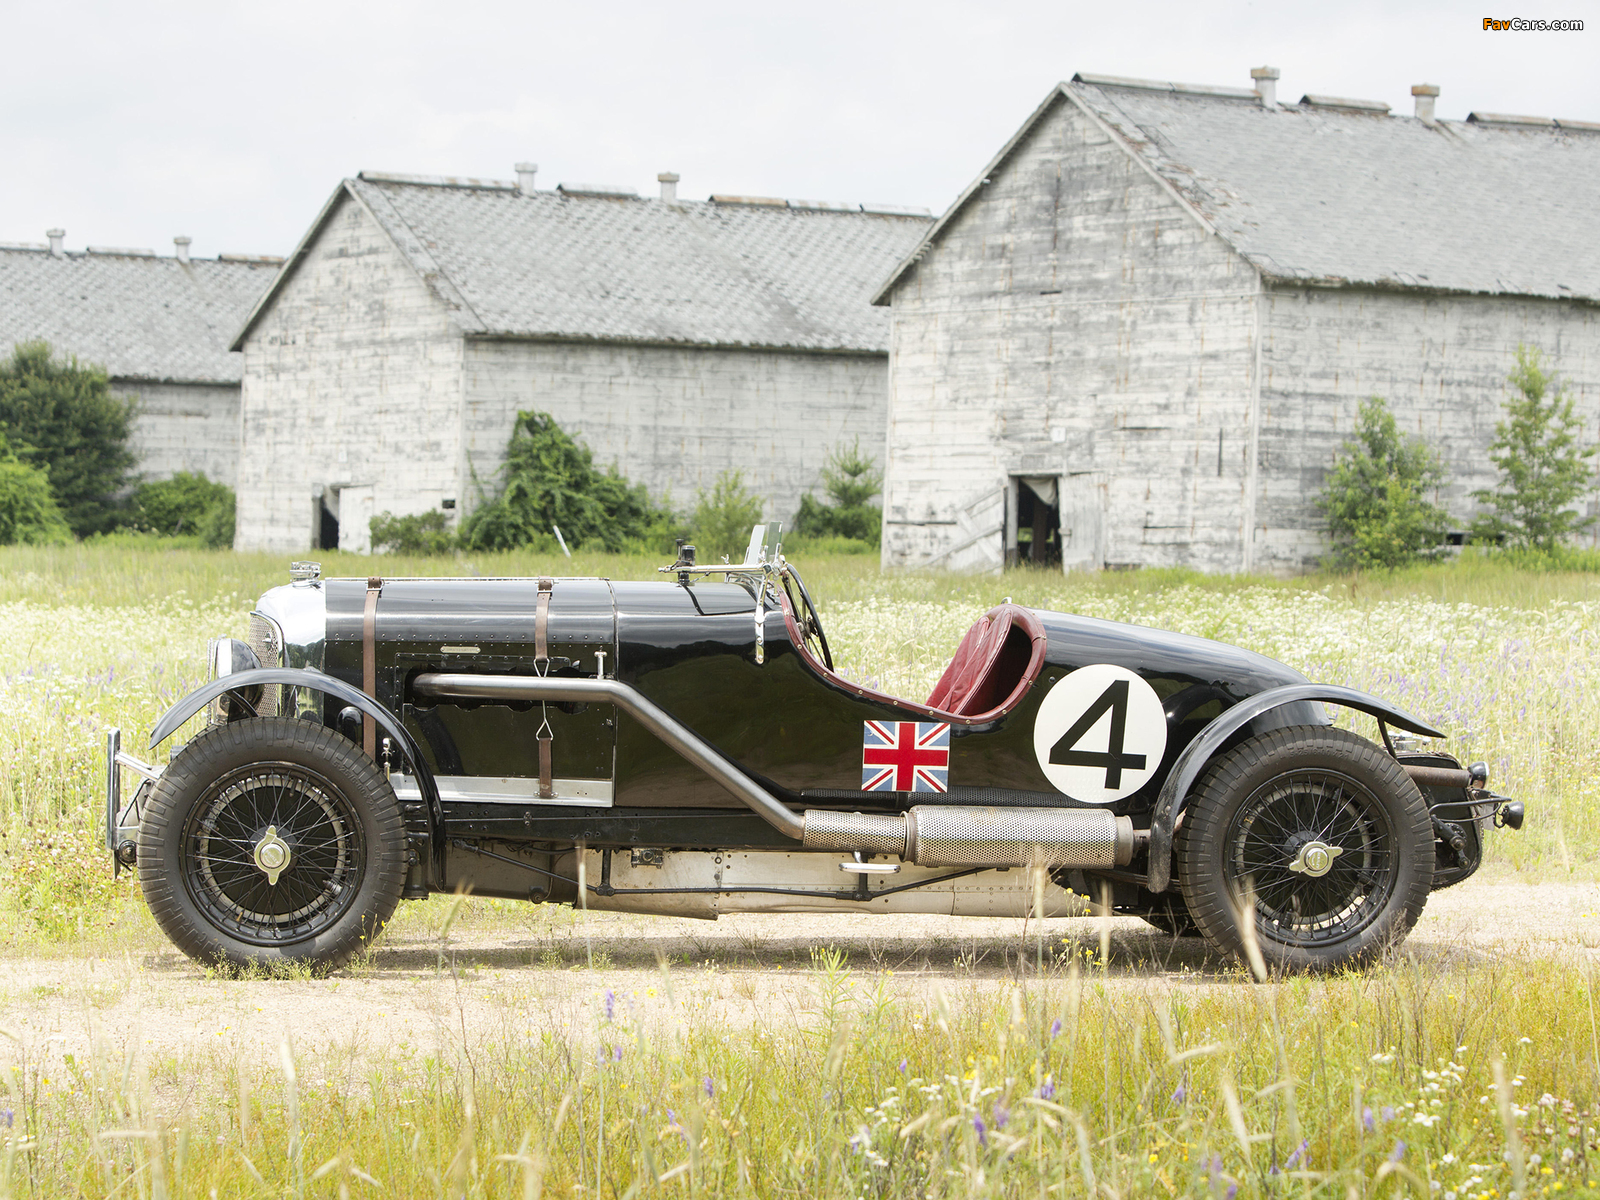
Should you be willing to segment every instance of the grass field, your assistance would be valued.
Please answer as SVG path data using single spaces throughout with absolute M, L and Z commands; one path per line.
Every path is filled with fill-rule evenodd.
M 986 989 L 914 988 L 819 945 L 805 976 L 818 1001 L 808 1016 L 733 1029 L 707 1008 L 666 1020 L 637 1014 L 611 985 L 605 961 L 571 968 L 594 997 L 583 1026 L 490 1038 L 451 1054 L 402 1052 L 348 1071 L 284 1038 L 273 1064 L 203 1046 L 152 1058 L 112 1030 L 95 1033 L 95 1051 L 67 1060 L 25 1029 L 0 1030 L 0 1196 L 537 1196 L 1305 1196 L 1594 1194 L 1600 1073 L 1592 949 L 1558 958 L 1513 955 L 1441 964 L 1400 961 L 1364 975 L 1255 985 L 1236 973 L 1184 988 L 1162 978 L 1112 980 L 1092 930 Z M 1487 759 L 1495 786 L 1528 802 L 1526 830 L 1490 839 L 1491 870 L 1513 877 L 1593 880 L 1600 843 L 1600 575 L 1516 570 L 1482 558 L 1385 577 L 1216 578 L 1158 571 L 1077 577 L 1022 571 L 995 578 L 880 573 L 871 557 L 801 560 L 841 665 L 895 693 L 925 694 L 970 621 L 1000 599 L 1200 634 L 1261 650 L 1323 681 L 1370 689 L 1441 725 L 1462 757 Z M 109 956 L 134 964 L 162 946 L 127 877 L 114 886 L 98 840 L 104 727 L 116 723 L 138 744 L 164 706 L 202 680 L 205 638 L 241 631 L 251 599 L 287 577 L 283 558 L 126 545 L 0 550 L 0 934 L 10 959 L 59 963 L 64 988 L 79 988 L 85 965 Z M 325 574 L 585 574 L 654 578 L 655 560 L 578 555 L 570 562 L 499 556 L 408 561 L 324 555 Z M 405 910 L 398 928 L 464 923 L 493 933 L 502 908 L 437 899 Z M 670 993 L 683 968 L 663 969 L 656 986 Z

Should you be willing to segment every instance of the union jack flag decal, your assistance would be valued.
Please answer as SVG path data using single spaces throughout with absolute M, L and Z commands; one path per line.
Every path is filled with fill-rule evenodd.
M 868 721 L 864 723 L 862 790 L 918 792 L 947 792 L 950 745 L 950 725 L 946 723 L 894 722 Z

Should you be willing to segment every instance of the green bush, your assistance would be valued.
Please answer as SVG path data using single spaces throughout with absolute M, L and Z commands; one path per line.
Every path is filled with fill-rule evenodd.
M 463 523 L 459 544 L 469 550 L 503 550 L 554 545 L 553 528 L 558 525 L 568 545 L 620 552 L 643 543 L 670 544 L 674 524 L 670 512 L 654 504 L 643 485 L 631 485 L 614 468 L 603 472 L 594 467 L 592 451 L 563 431 L 548 413 L 519 411 L 508 447 L 501 493 L 481 504 Z
M 429 556 L 449 553 L 454 547 L 455 540 L 448 529 L 446 516 L 442 511 L 434 510 L 427 513 L 401 516 L 386 512 L 372 518 L 370 524 L 371 544 L 374 552 L 384 552 L 415 556 Z
M 795 525 L 796 532 L 815 537 L 842 537 L 864 542 L 873 547 L 880 545 L 882 516 L 880 507 L 867 502 L 881 490 L 883 474 L 876 469 L 876 460 L 861 454 L 858 438 L 850 448 L 836 447 L 820 472 L 824 488 L 833 504 L 823 504 L 808 493 L 802 497 Z
M 204 473 L 179 472 L 168 479 L 141 484 L 131 493 L 122 524 L 133 530 L 167 536 L 194 535 L 207 548 L 232 548 L 236 509 L 235 492 L 227 485 L 209 480 Z
M 1546 367 L 1541 350 L 1519 344 L 1516 353 L 1516 366 L 1508 377 L 1516 392 L 1505 404 L 1506 418 L 1497 424 L 1489 455 L 1501 474 L 1498 488 L 1473 492 L 1473 496 L 1489 508 L 1472 523 L 1473 539 L 1522 550 L 1555 551 L 1568 537 L 1593 523 L 1594 517 L 1577 514 L 1570 506 L 1593 485 L 1593 469 L 1589 461 L 1600 447 L 1580 447 L 1577 440 L 1583 424 L 1575 412 L 1575 399 Z
M 1348 568 L 1394 568 L 1413 561 L 1439 545 L 1448 524 L 1448 515 L 1424 496 L 1441 485 L 1442 471 L 1435 453 L 1419 438 L 1401 435 L 1385 399 L 1375 396 L 1361 404 L 1355 435 L 1336 452 L 1334 466 L 1319 502 L 1335 544 L 1332 565 Z
M 122 490 L 136 459 L 126 446 L 136 403 L 111 396 L 105 369 L 79 363 L 76 359 L 56 360 L 46 342 L 18 343 L 9 360 L 0 361 L 0 428 L 23 463 L 49 471 L 50 486 L 71 531 L 79 537 L 113 528 L 119 515 L 115 495 Z
M 10 450 L 5 438 L 0 433 L 0 545 L 52 543 L 70 541 L 71 534 L 49 485 L 48 472 L 18 460 Z
M 725 557 L 731 562 L 741 562 L 749 542 L 753 526 L 763 519 L 764 501 L 746 491 L 741 470 L 731 469 L 719 474 L 710 492 L 701 491 L 690 521 L 700 563 L 715 563 Z

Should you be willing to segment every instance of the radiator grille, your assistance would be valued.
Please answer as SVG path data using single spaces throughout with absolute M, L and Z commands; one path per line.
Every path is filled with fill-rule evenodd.
M 281 665 L 280 652 L 276 631 L 270 622 L 258 613 L 252 613 L 249 620 L 248 644 L 263 667 L 277 667 Z M 279 715 L 282 685 L 266 685 L 257 707 L 257 716 L 270 717 Z

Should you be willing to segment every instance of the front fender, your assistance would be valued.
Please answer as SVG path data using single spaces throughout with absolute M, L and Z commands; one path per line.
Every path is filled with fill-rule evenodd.
M 1214 719 L 1177 757 L 1157 797 L 1152 814 L 1147 890 L 1157 893 L 1167 890 L 1171 882 L 1171 856 L 1175 826 L 1189 792 L 1213 756 L 1229 737 L 1261 714 L 1284 705 L 1304 701 L 1329 702 L 1368 713 L 1383 723 L 1429 738 L 1441 738 L 1446 735 L 1411 714 L 1380 699 L 1351 688 L 1312 684 L 1298 684 L 1269 689 L 1241 701 Z
M 219 695 L 256 685 L 291 685 L 326 694 L 369 715 L 399 748 L 416 775 L 420 789 L 428 804 L 433 850 L 437 866 L 442 866 L 444 843 L 443 812 L 436 783 L 415 739 L 385 706 L 358 689 L 324 672 L 308 668 L 267 667 L 230 674 L 201 687 L 175 703 L 157 722 L 150 735 L 149 748 L 153 749 Z

